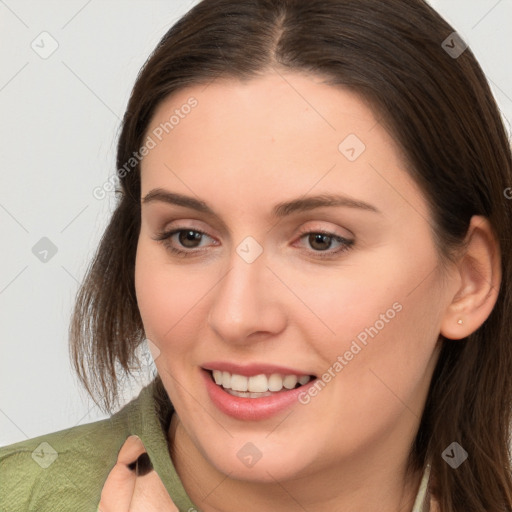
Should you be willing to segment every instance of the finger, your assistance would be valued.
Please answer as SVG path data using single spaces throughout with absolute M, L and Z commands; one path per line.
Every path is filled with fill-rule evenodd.
M 179 510 L 172 500 L 158 474 L 153 470 L 143 476 L 137 476 L 132 501 L 128 512 L 179 512 Z
M 142 442 L 138 436 L 129 436 L 121 448 L 118 455 L 117 462 L 109 474 L 102 490 L 99 508 L 99 512 L 128 512 L 134 491 L 136 479 L 135 468 L 133 464 L 141 454 L 145 453 L 145 448 Z

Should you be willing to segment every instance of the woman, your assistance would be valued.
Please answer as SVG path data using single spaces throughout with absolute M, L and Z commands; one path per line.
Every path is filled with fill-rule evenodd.
M 512 510 L 512 485 L 507 447 L 512 393 L 511 245 L 512 216 L 506 192 L 512 184 L 512 155 L 498 110 L 484 76 L 471 51 L 447 23 L 422 0 L 210 0 L 199 3 L 166 34 L 141 71 L 128 104 L 118 146 L 119 202 L 78 297 L 71 329 L 73 361 L 88 391 L 110 412 L 116 402 L 119 379 L 134 367 L 136 349 L 147 343 L 159 374 L 139 397 L 108 419 L 2 448 L 0 455 L 2 475 L 1 506 L 9 510 L 174 510 L 187 511 L 277 510 L 484 511 Z

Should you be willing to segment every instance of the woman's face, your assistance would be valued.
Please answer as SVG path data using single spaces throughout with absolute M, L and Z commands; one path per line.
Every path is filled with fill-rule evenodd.
M 295 73 L 269 74 L 247 82 L 223 81 L 187 88 L 166 99 L 157 109 L 146 135 L 148 152 L 142 163 L 142 221 L 136 261 L 136 293 L 146 335 L 155 351 L 156 366 L 189 439 L 205 462 L 233 478 L 257 481 L 286 480 L 349 464 L 364 471 L 390 457 L 405 458 L 417 429 L 438 353 L 436 344 L 443 314 L 452 297 L 438 265 L 425 198 L 411 179 L 395 143 L 366 104 L 356 94 L 324 84 L 318 78 Z M 164 242 L 156 238 L 174 231 Z

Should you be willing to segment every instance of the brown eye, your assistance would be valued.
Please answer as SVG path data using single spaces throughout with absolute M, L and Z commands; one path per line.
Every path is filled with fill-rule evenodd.
M 334 233 L 319 231 L 303 231 L 300 235 L 300 240 L 303 246 L 307 245 L 306 251 L 311 255 L 313 255 L 319 258 L 333 258 L 342 253 L 352 248 L 355 241 L 354 239 L 347 239 Z
M 321 251 L 329 249 L 332 244 L 333 237 L 332 236 L 320 233 L 311 233 L 308 237 L 308 241 L 310 245 L 313 249 Z
M 156 241 L 161 243 L 172 253 L 179 256 L 187 256 L 191 257 L 203 250 L 205 250 L 209 239 L 215 243 L 209 245 L 217 245 L 214 239 L 205 233 L 199 230 L 188 228 L 178 228 L 173 230 L 159 233 L 155 238 Z
M 200 243 L 203 235 L 204 234 L 194 230 L 180 230 L 178 235 L 178 239 L 180 244 L 184 247 L 189 248 L 196 248 Z

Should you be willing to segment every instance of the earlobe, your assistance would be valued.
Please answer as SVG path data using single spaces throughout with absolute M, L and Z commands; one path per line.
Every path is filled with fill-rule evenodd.
M 501 282 L 501 266 L 500 247 L 492 228 L 487 218 L 480 216 L 473 216 L 469 226 L 464 249 L 456 264 L 459 280 L 459 285 L 444 315 L 441 326 L 441 334 L 446 338 L 456 340 L 465 338 L 474 332 L 483 324 L 490 314 L 496 303 Z

